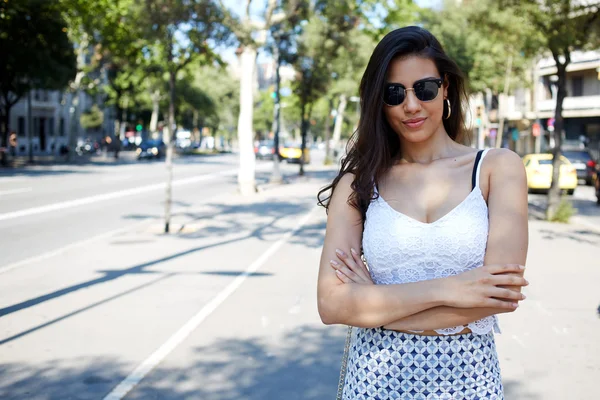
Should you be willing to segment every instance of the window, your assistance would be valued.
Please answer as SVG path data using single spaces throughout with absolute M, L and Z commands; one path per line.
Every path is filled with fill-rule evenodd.
M 55 120 L 52 116 L 50 119 L 49 117 L 49 123 L 48 121 L 49 126 L 49 130 L 48 131 L 50 136 L 53 137 L 55 134 Z
M 21 116 L 19 117 L 18 118 L 18 126 L 17 135 L 20 136 L 26 136 L 25 125 L 25 117 Z
M 64 118 L 61 117 L 59 123 L 59 136 L 64 136 L 65 134 L 65 122 Z
M 40 91 L 38 90 L 33 90 L 33 96 L 34 100 L 39 101 L 40 99 Z
M 571 78 L 572 82 L 572 96 L 576 97 L 579 96 L 583 96 L 583 76 L 575 76 Z
M 33 120 L 33 133 L 34 135 L 39 134 L 40 128 L 40 120 L 38 117 L 34 117 Z

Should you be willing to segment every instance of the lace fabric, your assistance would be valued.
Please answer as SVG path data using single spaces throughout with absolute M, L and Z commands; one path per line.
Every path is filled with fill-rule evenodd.
M 367 211 L 363 234 L 363 251 L 375 284 L 400 284 L 447 277 L 458 274 L 483 265 L 489 229 L 488 208 L 479 186 L 479 178 L 480 162 L 477 170 L 475 187 L 464 200 L 447 214 L 432 223 L 424 223 L 407 216 L 394 209 L 380 196 L 372 201 Z M 462 331 L 466 326 L 475 334 L 483 335 L 492 331 L 500 332 L 496 315 L 472 322 L 467 325 L 434 330 L 440 334 L 452 335 Z M 483 151 L 482 162 L 487 151 Z

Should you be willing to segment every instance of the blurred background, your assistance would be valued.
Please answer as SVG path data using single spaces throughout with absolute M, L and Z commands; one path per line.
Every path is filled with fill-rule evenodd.
M 0 10 L 0 397 L 10 399 L 178 399 L 322 399 L 334 397 L 345 331 L 342 327 L 323 327 L 316 312 L 316 275 L 325 227 L 325 212 L 315 207 L 317 191 L 333 179 L 358 123 L 361 108 L 358 86 L 374 46 L 390 30 L 416 24 L 431 31 L 468 77 L 466 112 L 470 146 L 480 148 L 507 147 L 522 156 L 529 184 L 531 287 L 519 313 L 503 317 L 506 334 L 498 338 L 507 399 L 598 399 L 600 393 L 592 378 L 600 372 L 599 282 L 600 208 L 600 2 L 592 0 L 333 0 L 2 0 Z

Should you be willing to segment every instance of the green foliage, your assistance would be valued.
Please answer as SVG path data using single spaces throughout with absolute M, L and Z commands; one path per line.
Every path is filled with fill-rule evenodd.
M 3 116 L 7 122 L 10 109 L 23 95 L 33 88 L 54 89 L 58 90 L 63 89 L 74 76 L 76 71 L 73 47 L 66 34 L 66 23 L 57 7 L 51 2 L 40 0 L 5 0 L 0 3 L 0 22 L 2 27 L 0 31 L 0 98 Z M 2 144 L 6 144 L 7 127 L 5 121 L 2 125 Z
M 273 89 L 268 89 L 260 92 L 257 99 L 255 99 L 255 105 L 253 115 L 253 126 L 258 131 L 267 132 L 271 131 L 274 118 L 274 100 L 271 94 Z
M 468 79 L 468 89 L 472 92 L 478 92 L 489 89 L 497 93 L 503 89 L 508 56 L 512 56 L 511 86 L 521 85 L 525 78 L 525 74 L 539 41 L 539 36 L 521 15 L 512 9 L 499 7 L 496 0 L 482 0 L 459 5 L 454 2 L 446 2 L 443 9 L 438 11 L 428 9 L 421 11 L 421 18 L 425 28 L 431 31 L 440 41 L 448 55 L 455 60 Z
M 577 209 L 574 208 L 569 200 L 562 198 L 555 211 L 554 215 L 550 216 L 549 221 L 554 222 L 565 223 L 569 223 L 570 218 L 577 213 Z
M 80 121 L 81 126 L 86 129 L 93 129 L 101 127 L 103 123 L 104 119 L 104 114 L 95 103 L 89 110 L 81 114 Z

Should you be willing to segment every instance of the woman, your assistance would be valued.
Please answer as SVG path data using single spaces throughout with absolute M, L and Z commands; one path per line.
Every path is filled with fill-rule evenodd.
M 361 114 L 358 129 L 337 178 L 318 195 L 331 191 L 331 196 L 320 202 L 328 211 L 326 234 L 321 258 L 318 285 L 318 306 L 322 321 L 327 324 L 346 324 L 354 327 L 349 347 L 347 371 L 343 388 L 343 399 L 504 399 L 493 330 L 497 327 L 496 314 L 514 311 L 524 297 L 519 289 L 528 284 L 523 275 L 528 243 L 526 174 L 520 158 L 513 152 L 503 149 L 478 151 L 462 144 L 465 134 L 463 106 L 466 102 L 463 77 L 456 64 L 447 56 L 434 36 L 422 28 L 408 27 L 390 32 L 375 48 L 360 84 Z M 361 247 L 367 266 L 361 260 Z

